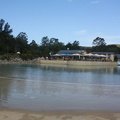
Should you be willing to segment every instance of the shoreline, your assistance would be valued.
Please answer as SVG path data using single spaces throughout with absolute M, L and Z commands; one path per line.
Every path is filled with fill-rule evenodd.
M 117 66 L 117 62 L 109 62 L 95 61 L 73 61 L 59 60 L 42 60 L 38 58 L 38 59 L 24 61 L 22 60 L 18 61 L 20 60 L 17 61 L 13 60 L 8 61 L 6 60 L 0 60 L 0 64 L 29 64 L 44 65 L 50 65 L 57 66 L 55 65 L 62 66 L 73 66 L 77 67 L 86 66 L 110 66 L 114 67 Z
M 105 111 L 107 112 L 97 111 L 53 111 L 35 112 L 23 110 L 18 110 L 4 109 L 0 109 L 0 120 L 119 120 L 120 118 L 120 112 L 113 112 Z

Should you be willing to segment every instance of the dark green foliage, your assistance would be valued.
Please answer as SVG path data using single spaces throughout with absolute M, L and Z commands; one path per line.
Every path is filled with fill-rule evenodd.
M 62 49 L 64 48 L 64 44 L 61 42 L 59 42 L 59 39 L 53 38 L 51 38 L 50 41 L 50 50 L 51 54 L 55 54 L 56 53 Z
M 120 52 L 120 48 L 115 45 L 107 45 L 105 46 L 93 46 L 92 49 L 93 52 L 113 52 L 119 54 Z
M 34 56 L 31 54 L 25 53 L 27 54 L 20 54 L 20 58 L 23 60 L 30 60 L 34 59 Z
M 72 43 L 68 42 L 65 46 L 64 43 L 60 42 L 58 38 L 50 38 L 47 36 L 43 37 L 41 40 L 41 42 L 39 46 L 35 41 L 36 40 L 32 40 L 32 42 L 28 44 L 28 37 L 26 33 L 24 32 L 20 32 L 15 38 L 12 34 L 12 29 L 11 29 L 9 24 L 4 21 L 6 20 L 0 19 L 0 59 L 5 60 L 5 59 L 7 60 L 14 59 L 18 57 L 22 58 L 24 60 L 28 60 L 33 59 L 39 57 L 48 57 L 48 59 L 50 55 L 55 54 L 59 51 L 62 50 L 68 50 L 66 49 L 73 50 L 85 50 L 88 52 L 94 51 L 97 52 L 111 52 L 120 53 L 120 48 L 115 45 L 106 45 L 104 38 L 97 37 L 97 38 L 93 40 L 93 47 L 83 47 L 79 45 L 79 41 L 76 41 L 76 40 Z
M 105 46 L 106 44 L 104 38 L 97 37 L 97 38 L 93 40 L 93 45 L 98 46 Z
M 35 57 L 39 57 L 40 55 L 40 49 L 36 42 L 33 40 L 32 41 L 29 45 L 29 53 L 33 55 Z
M 0 21 L 0 54 L 11 53 L 15 52 L 14 51 L 15 45 L 15 40 L 13 36 L 11 35 L 12 31 L 12 29 L 10 29 L 10 25 L 8 23 L 4 23 L 6 22 L 2 19 Z
M 118 45 L 106 45 L 106 43 L 104 39 L 104 38 L 97 37 L 97 38 L 93 40 L 93 45 L 96 45 L 92 47 L 92 51 L 95 52 L 109 52 L 120 53 L 120 48 L 118 47 L 116 46 Z
M 49 57 L 51 54 L 55 54 L 56 53 L 60 50 L 64 48 L 64 44 L 61 42 L 59 42 L 59 39 L 55 38 L 50 38 L 50 39 L 46 36 L 47 37 L 43 37 L 41 41 L 41 47 L 40 45 L 41 52 L 41 56 L 45 57 Z
M 65 49 L 74 50 L 79 50 L 80 48 L 79 43 L 80 42 L 75 40 L 73 43 L 68 42 L 65 47 L 67 48 Z
M 115 45 L 110 45 L 106 46 L 106 51 L 111 51 L 117 53 L 119 53 L 120 48 Z
M 18 58 L 18 56 L 19 55 L 15 54 L 7 53 L 9 54 L 0 55 L 0 60 L 10 60 Z
M 27 34 L 23 32 L 20 32 L 16 38 L 16 51 L 19 51 L 21 53 L 26 53 L 28 48 L 28 40 L 27 42 L 28 39 Z
M 1 19 L 0 22 L 0 32 L 6 33 L 7 34 L 11 34 L 12 33 L 12 29 L 10 29 L 10 25 L 7 23 L 5 23 L 5 20 Z

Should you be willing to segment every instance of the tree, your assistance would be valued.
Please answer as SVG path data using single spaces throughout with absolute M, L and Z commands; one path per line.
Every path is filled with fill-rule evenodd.
M 49 46 L 49 41 L 50 43 L 48 36 L 44 37 L 43 37 L 41 41 L 41 45 L 44 46 Z
M 24 32 L 20 32 L 17 36 L 16 38 L 21 40 L 21 41 L 25 43 L 23 44 L 27 44 L 28 43 L 27 39 L 28 41 L 28 37 L 26 33 Z
M 97 37 L 97 38 L 93 40 L 93 45 L 98 46 L 105 46 L 106 44 L 105 40 L 104 39 L 104 38 Z
M 12 29 L 10 29 L 10 25 L 7 23 L 5 23 L 5 20 L 1 19 L 0 22 L 0 32 L 5 32 L 3 33 L 11 34 L 12 33 Z
M 11 28 L 10 30 L 10 26 L 7 22 L 6 24 L 5 21 L 6 20 L 0 19 L 0 53 L 3 54 L 7 54 L 5 53 L 9 54 L 7 53 L 13 53 L 14 52 L 15 44 L 14 38 L 12 34 L 11 36 L 12 30 Z
M 39 57 L 40 54 L 39 47 L 35 41 L 36 40 L 31 40 L 33 41 L 29 44 L 30 50 L 30 55 L 31 53 L 33 57 Z
M 79 43 L 80 42 L 75 40 L 72 44 L 72 49 L 75 50 L 79 50 L 80 48 Z
M 17 35 L 16 40 L 16 51 L 19 51 L 21 53 L 26 53 L 28 46 L 28 38 L 26 33 L 25 32 L 21 32 Z
M 66 49 L 72 50 L 72 43 L 68 42 L 65 47 L 66 47 Z
M 62 42 L 59 42 L 59 39 L 55 38 L 51 38 L 50 40 L 50 44 L 49 49 L 50 47 L 50 53 L 54 54 L 58 52 L 59 50 L 63 49 L 64 45 Z
M 48 37 L 48 36 L 44 37 L 43 37 L 41 41 L 41 48 L 40 46 L 41 50 L 41 55 L 46 58 L 47 57 L 48 57 L 50 52 L 49 45 L 50 41 Z
M 48 36 L 44 37 L 43 37 L 41 41 L 41 46 L 40 47 L 42 55 L 42 56 L 47 57 L 51 56 L 50 55 L 50 54 L 54 54 L 58 52 L 59 50 L 64 49 L 64 44 L 61 42 L 59 42 L 59 39 L 55 38 L 50 38 L 49 40 Z
M 35 40 L 32 40 L 32 41 L 29 45 L 34 48 L 38 47 L 37 42 L 36 44 Z
M 118 47 L 115 45 L 108 45 L 106 46 L 107 52 L 113 52 L 118 54 L 119 52 L 119 47 Z
M 75 40 L 73 43 L 68 42 L 65 47 L 67 48 L 65 49 L 74 50 L 79 50 L 80 48 L 79 43 L 80 42 Z
M 0 32 L 3 32 L 3 29 L 5 21 L 2 19 L 0 21 Z

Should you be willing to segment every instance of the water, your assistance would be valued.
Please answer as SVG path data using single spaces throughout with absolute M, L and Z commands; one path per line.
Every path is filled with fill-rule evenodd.
M 73 68 L 62 66 L 64 67 L 55 67 L 35 65 L 0 65 L 0 108 L 8 108 L 21 109 L 37 111 L 60 110 L 103 110 L 116 111 L 120 111 L 120 67 L 113 68 L 111 67 L 107 67 L 109 68 L 104 67 L 98 68 L 100 67 L 92 68 L 94 67 L 82 68 Z

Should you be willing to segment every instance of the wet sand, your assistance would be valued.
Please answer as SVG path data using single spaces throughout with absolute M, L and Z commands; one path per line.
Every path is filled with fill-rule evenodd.
M 87 112 L 71 111 L 67 111 L 51 112 L 30 112 L 26 111 L 14 110 L 0 109 L 0 120 L 120 120 L 120 112 Z

